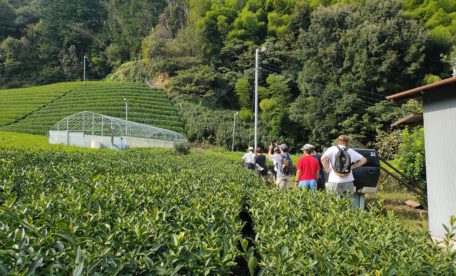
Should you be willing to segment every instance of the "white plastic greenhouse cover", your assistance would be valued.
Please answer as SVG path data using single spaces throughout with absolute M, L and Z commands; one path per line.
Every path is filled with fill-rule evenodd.
M 173 131 L 160 128 L 104 115 L 88 111 L 83 111 L 66 117 L 58 122 L 51 128 L 50 133 L 75 132 L 93 136 L 123 137 L 127 140 L 133 138 L 153 139 L 154 140 L 176 142 L 186 141 L 185 136 L 179 133 Z

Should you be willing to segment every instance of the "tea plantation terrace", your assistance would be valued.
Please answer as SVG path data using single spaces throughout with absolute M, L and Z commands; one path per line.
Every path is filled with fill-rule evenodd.
M 64 95 L 82 84 L 79 82 L 69 82 L 67 83 L 59 83 L 34 87 L 0 90 L 0 127 L 17 122 L 30 113 L 35 111 Z
M 24 100 L 23 95 L 26 91 L 13 89 L 7 90 L 0 90 L 0 94 L 8 95 L 8 101 L 1 99 L 0 117 L 3 118 L 4 113 L 14 113 L 15 115 L 8 121 L 0 125 L 1 130 L 46 135 L 55 123 L 70 115 L 84 111 L 89 111 L 112 117 L 125 118 L 125 103 L 124 99 L 128 99 L 128 120 L 177 132 L 184 133 L 183 125 L 175 109 L 165 93 L 158 89 L 152 89 L 140 83 L 89 82 L 84 85 L 80 82 L 73 86 L 59 84 L 65 87 L 56 92 L 51 89 L 41 87 L 27 88 L 27 100 L 34 103 L 25 110 L 21 100 L 14 100 L 14 96 Z M 5 104 L 9 109 L 2 108 Z M 33 91 L 42 91 L 37 94 Z

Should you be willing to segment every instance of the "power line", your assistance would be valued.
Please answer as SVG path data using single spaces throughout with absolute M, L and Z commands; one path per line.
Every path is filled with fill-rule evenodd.
M 375 95 L 383 98 L 387 96 L 388 95 L 381 94 L 374 92 L 369 91 L 356 88 L 350 88 L 351 90 L 355 90 L 362 93 L 373 95 Z
M 282 70 L 275 69 L 271 67 L 267 66 L 269 65 L 262 64 L 260 67 L 260 68 L 265 70 L 268 71 L 281 74 L 282 72 Z
M 361 98 L 365 101 L 369 101 L 375 103 L 375 104 L 381 102 L 382 100 L 377 99 L 361 95 L 356 95 L 356 96 Z
M 263 64 L 260 66 L 264 66 L 268 67 L 273 70 L 277 71 L 278 73 L 282 73 L 280 72 L 285 71 L 281 68 L 273 65 L 267 64 Z
M 217 100 L 224 96 L 225 95 L 232 90 L 235 86 L 234 84 L 225 89 L 220 93 L 219 93 L 207 101 L 208 104 L 211 105 L 215 104 Z

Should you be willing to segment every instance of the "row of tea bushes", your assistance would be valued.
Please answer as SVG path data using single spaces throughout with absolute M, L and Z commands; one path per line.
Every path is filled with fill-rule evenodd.
M 79 86 L 81 82 L 69 82 L 67 83 L 60 83 L 26 88 L 8 89 L 0 90 L 0 126 L 12 123 L 30 113 L 46 105 L 57 98 L 62 96 Z
M 130 121 L 146 124 L 183 133 L 183 125 L 175 109 L 170 101 L 164 91 L 157 89 L 152 89 L 142 83 L 133 83 L 89 82 L 84 85 L 80 82 L 78 87 L 42 107 L 18 122 L 3 128 L 3 130 L 43 135 L 47 134 L 49 130 L 55 123 L 68 116 L 81 111 L 90 111 L 101 114 L 121 118 L 125 118 L 125 97 L 128 101 L 129 108 L 128 117 Z M 10 105 L 13 110 L 15 105 Z
M 146 274 L 159 275 L 182 274 L 237 274 L 248 271 L 265 275 L 302 275 L 456 275 L 455 254 L 443 252 L 430 242 L 426 233 L 415 233 L 406 228 L 391 214 L 385 215 L 374 208 L 367 212 L 351 208 L 348 200 L 339 200 L 327 193 L 300 191 L 280 191 L 264 186 L 261 181 L 240 165 L 223 157 L 198 154 L 180 156 L 169 150 L 132 150 L 125 152 L 100 151 L 26 150 L 11 147 L 0 149 L 0 274 L 64 274 Z M 249 213 L 240 211 L 248 207 Z
M 178 156 L 167 150 L 91 153 L 72 153 L 45 151 L 24 151 L 4 148 L 0 153 L 0 190 L 0 274 L 14 273 L 65 274 L 112 274 L 116 273 L 127 274 L 226 274 L 235 269 L 242 224 L 239 218 L 240 204 L 244 188 L 239 176 L 249 180 L 248 173 L 233 163 L 206 156 Z
M 456 267 L 454 262 L 455 254 L 444 254 L 428 237 L 427 233 L 411 231 L 397 220 L 392 213 L 386 215 L 374 207 L 368 212 L 351 208 L 351 203 L 345 199 L 339 200 L 327 193 L 311 192 L 303 190 L 278 192 L 270 189 L 256 189 L 251 192 L 250 210 L 255 226 L 256 234 L 255 247 L 261 258 L 259 265 L 260 271 L 268 275 L 293 275 L 305 273 L 312 275 L 324 274 L 329 275 L 455 275 Z

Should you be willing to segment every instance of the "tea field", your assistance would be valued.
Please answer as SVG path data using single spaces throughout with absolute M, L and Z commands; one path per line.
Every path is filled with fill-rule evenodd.
M 430 242 L 426 233 L 412 231 L 401 223 L 392 215 L 385 216 L 376 210 L 365 212 L 350 208 L 348 202 L 324 193 L 312 193 L 304 191 L 279 191 L 269 188 L 237 162 L 219 156 L 196 152 L 186 156 L 177 155 L 173 150 L 133 150 L 122 152 L 46 146 L 40 138 L 32 139 L 33 135 L 13 134 L 0 149 L 0 274 L 79 275 L 132 274 L 175 275 L 190 274 L 236 274 L 288 275 L 297 274 L 368 275 L 451 275 L 455 273 L 454 255 L 443 252 Z M 29 146 L 13 143 L 28 140 Z M 12 135 L 1 131 L 0 136 L 7 137 Z
M 0 126 L 16 122 L 30 113 L 46 105 L 50 102 L 64 95 L 80 85 L 80 82 L 70 82 L 66 83 L 60 83 L 48 85 L 27 88 L 9 89 L 0 90 Z
M 81 111 L 90 111 L 120 118 L 125 118 L 125 97 L 128 101 L 129 110 L 127 118 L 131 121 L 147 124 L 183 133 L 183 125 L 175 110 L 167 96 L 162 90 L 149 88 L 145 84 L 137 83 L 91 82 L 84 83 L 67 83 L 53 85 L 62 88 L 60 94 L 52 92 L 48 86 L 28 88 L 27 99 L 21 98 L 25 93 L 15 89 L 0 91 L 0 95 L 6 95 L 8 100 L 0 99 L 0 106 L 7 106 L 6 110 L 0 109 L 0 118 L 7 118 L 8 113 L 16 114 L 13 121 L 9 121 L 1 129 L 7 131 L 21 132 L 34 134 L 45 135 L 54 124 L 65 117 Z M 30 109 L 24 110 L 24 104 Z M 52 98 L 55 93 L 60 96 Z M 34 105 L 27 105 L 30 101 Z

